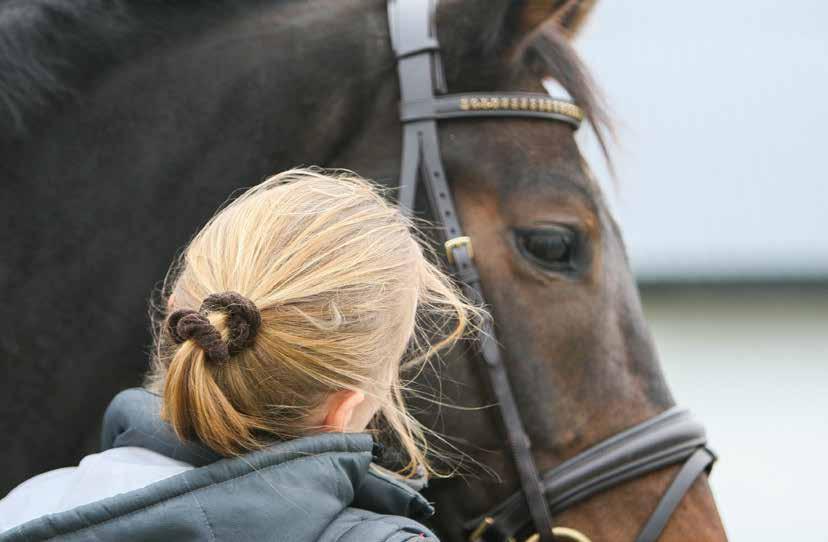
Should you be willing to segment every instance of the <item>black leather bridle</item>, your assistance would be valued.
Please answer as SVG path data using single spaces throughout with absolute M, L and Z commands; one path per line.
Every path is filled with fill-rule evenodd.
M 716 456 L 707 448 L 704 428 L 686 411 L 673 408 L 602 442 L 540 476 L 536 467 L 531 448 L 504 365 L 491 320 L 486 320 L 479 344 L 479 357 L 486 368 L 522 489 L 482 516 L 464 523 L 470 541 L 503 542 L 522 540 L 548 542 L 554 540 L 589 541 L 585 535 L 573 529 L 553 526 L 552 517 L 572 505 L 613 486 L 674 464 L 683 465 L 639 534 L 636 542 L 653 542 L 657 540 L 674 510 L 697 477 L 712 466 Z M 397 60 L 401 96 L 400 119 L 403 126 L 403 152 L 400 179 L 400 207 L 412 213 L 419 180 L 425 186 L 434 219 L 443 237 L 446 258 L 450 269 L 471 298 L 483 302 L 480 278 L 473 257 L 471 240 L 463 235 L 441 159 L 437 127 L 437 120 L 480 117 L 524 117 L 568 123 L 577 130 L 584 115 L 574 103 L 542 94 L 517 92 L 495 93 L 448 94 L 435 29 L 436 0 L 388 0 L 388 17 L 392 44 Z

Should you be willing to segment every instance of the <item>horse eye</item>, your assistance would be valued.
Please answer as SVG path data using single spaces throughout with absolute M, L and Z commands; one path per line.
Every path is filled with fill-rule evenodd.
M 570 269 L 573 264 L 574 249 L 576 238 L 573 231 L 561 228 L 546 228 L 533 230 L 518 230 L 516 234 L 517 244 L 521 253 L 530 260 L 544 267 L 557 270 Z

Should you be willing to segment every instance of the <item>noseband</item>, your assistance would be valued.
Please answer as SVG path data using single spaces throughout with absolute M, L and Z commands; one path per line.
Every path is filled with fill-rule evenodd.
M 698 476 L 711 468 L 716 456 L 707 448 L 704 428 L 686 411 L 674 408 L 603 441 L 542 475 L 538 471 L 496 339 L 492 321 L 486 319 L 479 343 L 479 357 L 486 368 L 491 388 L 497 403 L 522 489 L 482 516 L 464 523 L 470 542 L 516 542 L 519 538 L 528 542 L 562 540 L 590 542 L 585 535 L 573 529 L 553 526 L 552 517 L 599 492 L 665 467 L 684 463 L 639 534 L 636 542 L 653 542 L 657 540 L 673 512 Z M 418 181 L 425 186 L 434 220 L 441 228 L 448 266 L 469 297 L 482 303 L 483 297 L 479 274 L 473 259 L 471 239 L 463 234 L 442 164 L 436 121 L 463 118 L 521 117 L 568 123 L 577 130 L 583 118 L 582 110 L 573 103 L 543 94 L 521 92 L 448 94 L 434 23 L 436 0 L 388 0 L 388 15 L 392 46 L 396 55 L 401 96 L 400 119 L 403 126 L 403 152 L 400 179 L 400 206 L 408 212 L 413 212 Z

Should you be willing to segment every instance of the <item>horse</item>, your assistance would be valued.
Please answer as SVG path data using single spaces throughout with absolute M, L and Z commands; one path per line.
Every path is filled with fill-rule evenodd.
M 347 167 L 394 188 L 400 171 L 400 91 L 383 0 L 193 0 L 188 2 L 120 0 L 15 0 L 0 3 L 0 169 L 3 180 L 3 259 L 0 263 L 2 392 L 3 491 L 37 472 L 70 464 L 94 448 L 100 415 L 115 391 L 138 384 L 147 365 L 146 303 L 173 256 L 229 193 L 273 172 L 299 164 Z M 544 471 L 609 437 L 673 407 L 674 401 L 662 376 L 618 227 L 567 125 L 512 118 L 507 120 L 463 119 L 439 126 L 440 146 L 461 222 L 474 243 L 476 261 L 537 467 Z M 451 91 L 542 91 L 543 78 L 555 79 L 578 104 L 602 141 L 610 123 L 599 95 L 571 45 L 595 4 L 594 0 L 507 1 L 447 0 L 438 5 L 436 22 L 447 86 Z M 423 407 L 419 416 L 485 471 L 498 474 L 432 480 L 428 494 L 438 509 L 433 525 L 445 540 L 467 540 L 462 523 L 509 497 L 519 485 L 480 366 L 468 351 L 456 350 L 447 356 L 438 385 L 426 370 L 412 384 L 419 389 L 462 408 Z M 562 512 L 555 520 L 601 540 L 632 540 L 679 468 L 669 467 L 604 491 Z M 660 539 L 718 541 L 727 539 L 705 476 L 694 482 Z

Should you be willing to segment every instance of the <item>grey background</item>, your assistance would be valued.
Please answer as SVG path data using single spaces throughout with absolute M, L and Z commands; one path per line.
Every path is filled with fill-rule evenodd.
M 816 1 L 667 2 L 654 0 L 604 1 L 599 3 L 576 46 L 605 92 L 621 126 L 617 156 L 619 187 L 607 186 L 625 233 L 635 270 L 643 280 L 828 277 L 828 146 L 825 135 L 828 118 L 828 3 Z M 601 178 L 608 178 L 593 145 L 584 146 Z
M 621 225 L 642 290 L 642 299 L 668 381 L 678 402 L 691 408 L 706 424 L 711 444 L 721 456 L 710 482 L 731 541 L 828 540 L 828 515 L 824 510 L 828 449 L 828 145 L 824 134 L 828 120 L 828 1 L 674 2 L 647 0 L 628 2 L 602 0 L 576 46 L 604 90 L 620 124 L 620 146 L 615 155 L 619 173 L 617 185 L 610 181 L 593 141 L 585 136 L 582 147 L 603 183 Z

